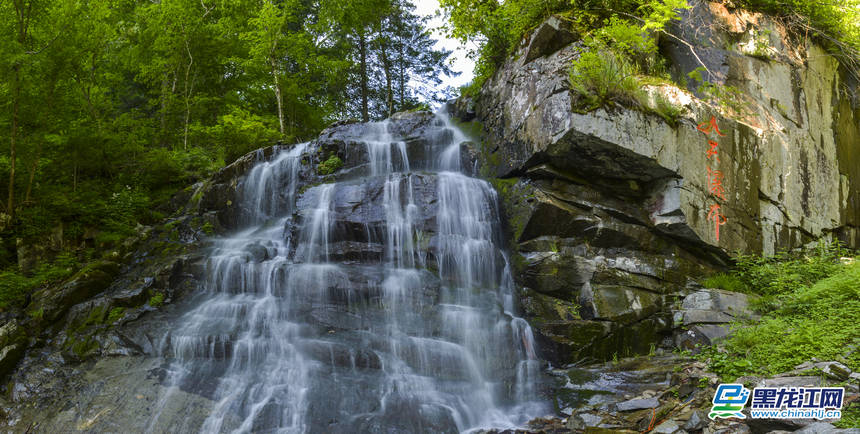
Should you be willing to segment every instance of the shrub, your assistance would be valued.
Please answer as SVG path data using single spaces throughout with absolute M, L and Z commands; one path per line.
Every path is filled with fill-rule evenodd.
M 329 175 L 340 169 L 343 165 L 343 161 L 335 154 L 331 154 L 327 160 L 323 162 L 318 165 L 317 170 L 318 174 L 322 176 Z
M 0 273 L 0 309 L 22 302 L 31 287 L 30 279 L 14 271 L 5 271 Z
M 569 70 L 569 82 L 571 89 L 575 91 L 574 106 L 584 111 L 592 110 L 602 106 L 617 103 L 628 105 L 638 105 L 641 99 L 640 92 L 640 84 L 633 66 L 629 61 L 609 49 L 582 52 L 579 58 L 573 62 Z
M 283 138 L 276 127 L 278 121 L 271 116 L 261 116 L 241 107 L 232 106 L 229 113 L 219 116 L 217 124 L 210 126 L 195 125 L 193 132 L 198 141 L 204 143 L 217 143 L 224 151 L 223 159 L 229 163 L 249 152 Z
M 70 276 L 78 269 L 79 265 L 76 257 L 71 252 L 63 252 L 56 257 L 53 262 L 41 264 L 33 272 L 31 276 L 27 276 L 14 269 L 10 269 L 0 273 L 0 310 L 13 305 L 20 304 L 25 300 L 27 295 L 37 289 L 46 285 L 57 283 Z
M 657 52 L 656 36 L 653 31 L 659 31 L 670 20 L 678 16 L 674 13 L 676 0 L 671 0 L 671 4 L 667 2 L 666 10 L 654 8 L 654 12 L 645 21 L 645 25 L 631 23 L 614 16 L 583 39 L 585 49 L 579 58 L 573 61 L 569 73 L 570 87 L 576 92 L 574 106 L 585 111 L 616 103 L 631 107 L 648 108 L 674 125 L 681 113 L 681 109 L 676 107 L 660 95 L 656 98 L 654 108 L 649 105 L 641 89 L 642 83 L 639 75 L 665 75 L 664 62 Z
M 708 353 L 716 372 L 728 380 L 747 374 L 760 374 L 771 375 L 789 370 L 798 364 L 813 358 L 821 360 L 839 360 L 855 371 L 860 369 L 860 353 L 847 354 L 846 350 L 860 335 L 860 324 L 856 320 L 860 315 L 860 263 L 850 266 L 839 266 L 842 270 L 831 277 L 820 281 L 808 288 L 803 288 L 790 296 L 783 307 L 764 317 L 759 323 L 737 329 L 732 337 L 725 341 L 726 356 L 717 356 L 715 349 Z
M 702 285 L 708 288 L 714 288 L 743 293 L 748 292 L 747 287 L 736 275 L 724 273 L 719 273 L 703 280 Z
M 764 12 L 782 19 L 800 37 L 817 36 L 820 41 L 856 75 L 860 72 L 860 17 L 860 0 L 741 0 L 740 5 L 749 9 Z
M 854 371 L 860 369 L 860 353 L 845 350 L 859 343 L 860 325 L 856 320 L 860 315 L 860 262 L 844 264 L 838 259 L 849 254 L 839 243 L 821 244 L 807 252 L 782 253 L 771 257 L 742 255 L 738 258 L 736 270 L 729 274 L 718 274 L 704 281 L 707 286 L 732 286 L 741 281 L 744 288 L 765 295 L 764 300 L 778 300 L 758 323 L 736 324 L 734 334 L 716 347 L 706 348 L 699 357 L 708 360 L 712 370 L 729 382 L 742 375 L 771 375 L 789 370 L 798 364 L 813 358 L 841 361 Z
M 839 258 L 850 254 L 839 242 L 827 244 L 822 242 L 814 250 L 803 252 L 782 252 L 770 257 L 764 257 L 756 255 L 738 255 L 736 261 L 735 272 L 738 278 L 754 293 L 762 295 L 777 295 L 788 294 L 802 288 L 807 287 L 820 280 L 833 274 L 840 269 Z

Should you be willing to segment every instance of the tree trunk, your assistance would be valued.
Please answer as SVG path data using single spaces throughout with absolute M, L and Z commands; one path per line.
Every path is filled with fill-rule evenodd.
M 24 203 L 29 205 L 31 198 L 32 188 L 35 178 L 35 174 L 38 169 L 38 165 L 43 148 L 44 136 L 38 141 L 34 159 L 31 168 L 25 196 Z M 42 116 L 39 124 L 46 125 L 50 124 L 49 117 L 53 111 L 55 99 L 55 92 L 58 80 L 57 76 L 55 74 L 50 82 L 49 92 L 47 98 L 47 108 L 41 112 Z M 45 127 L 50 131 L 53 130 L 49 127 Z
M 360 80 L 361 102 L 361 106 L 362 122 L 369 122 L 368 105 L 368 88 L 367 81 L 368 83 L 367 70 L 367 41 L 363 30 L 361 30 L 359 34 L 360 69 Z
M 189 58 L 189 62 L 186 68 L 185 77 L 185 108 L 184 131 L 183 145 L 185 150 L 187 151 L 189 126 L 190 120 L 190 96 L 193 89 L 191 84 L 189 81 L 190 72 L 193 65 L 194 60 L 188 43 L 188 39 L 186 37 L 185 44 L 187 53 Z
M 18 131 L 18 122 L 20 98 L 20 65 L 16 65 L 14 69 L 13 94 L 13 103 L 10 148 L 10 167 L 8 192 L 7 213 L 13 220 L 15 212 L 14 194 L 15 186 L 16 158 L 16 146 Z
M 10 171 L 8 191 L 7 213 L 13 220 L 15 213 L 15 182 L 16 160 L 16 151 L 18 136 L 19 116 L 21 85 L 20 69 L 21 67 L 20 61 L 14 67 L 12 90 L 13 105 L 10 144 Z M 16 38 L 22 49 L 27 41 L 32 8 L 33 4 L 24 0 L 15 0 L 14 4 L 16 15 Z
M 405 68 L 404 47 L 404 43 L 401 36 L 399 47 L 399 86 L 399 106 L 401 111 L 405 106 Z
M 162 144 L 164 144 L 164 133 L 167 129 L 167 115 L 168 93 L 169 85 L 168 72 L 165 70 L 161 88 L 160 109 L 160 133 Z
M 34 160 L 32 164 L 29 176 L 24 202 L 25 204 L 30 202 L 31 194 L 36 172 L 38 168 L 38 165 L 42 148 L 42 143 L 41 139 L 38 143 Z
M 274 89 L 277 102 L 278 115 L 280 131 L 282 137 L 286 136 L 285 135 L 285 125 L 282 96 L 282 93 L 278 78 L 278 72 L 276 66 L 276 62 L 274 57 L 270 57 L 270 61 L 272 70 L 272 74 L 274 83 Z
M 386 82 L 386 101 L 389 118 L 394 112 L 394 107 L 391 64 L 384 41 L 380 45 L 380 51 Z

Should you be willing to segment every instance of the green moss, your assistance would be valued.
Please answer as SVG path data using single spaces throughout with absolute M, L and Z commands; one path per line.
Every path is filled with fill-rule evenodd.
M 518 253 L 514 253 L 511 257 L 513 267 L 515 274 L 519 274 L 523 272 L 527 265 L 527 261 L 523 255 Z
M 211 222 L 207 222 L 202 225 L 200 229 L 206 234 L 212 236 L 215 232 L 215 231 L 214 227 Z
M 649 107 L 652 111 L 664 119 L 666 123 L 672 126 L 677 126 L 679 121 L 685 110 L 684 106 L 679 106 L 674 104 L 661 94 L 658 93 L 655 97 L 654 105 Z
M 333 173 L 343 167 L 343 161 L 335 154 L 333 154 L 328 157 L 328 159 L 321 163 L 317 167 L 317 172 L 320 176 L 324 176 L 329 175 Z
M 529 216 L 528 212 L 516 212 L 519 210 L 523 210 L 525 205 L 523 201 L 533 198 L 534 194 L 525 186 L 519 183 L 520 178 L 490 178 L 489 181 L 494 187 L 499 195 L 501 208 L 505 214 L 508 227 L 511 233 L 510 241 L 515 244 L 519 239 L 523 232 Z M 517 246 L 511 245 L 511 251 L 515 251 Z
M 205 189 L 203 188 L 198 189 L 190 199 L 190 205 L 195 206 L 201 202 Z
M 83 323 L 80 328 L 83 328 L 90 325 L 102 324 L 105 320 L 107 312 L 107 306 L 100 305 L 92 308 L 88 316 Z
M 40 307 L 39 309 L 28 312 L 28 314 L 32 319 L 37 320 L 41 320 L 44 316 L 44 307 Z
M 476 120 L 471 121 L 467 122 L 461 122 L 455 118 L 452 118 L 451 120 L 457 128 L 465 134 L 468 138 L 477 143 L 480 142 L 483 135 L 483 124 Z
M 163 294 L 159 293 L 158 293 L 154 295 L 149 299 L 149 305 L 153 307 L 157 307 L 161 306 L 164 302 L 164 298 Z
M 96 352 L 99 347 L 98 342 L 91 336 L 80 338 L 70 336 L 65 345 L 65 348 L 75 354 L 79 359 L 84 359 Z
M 107 318 L 107 322 L 111 324 L 114 323 L 120 319 L 124 315 L 125 311 L 125 309 L 121 307 L 117 307 L 112 309 L 111 309 Z

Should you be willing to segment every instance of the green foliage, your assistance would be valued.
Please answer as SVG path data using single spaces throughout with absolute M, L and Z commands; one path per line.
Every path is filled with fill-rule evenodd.
M 613 16 L 586 36 L 583 41 L 585 48 L 579 58 L 574 60 L 569 71 L 569 82 L 576 95 L 573 105 L 584 112 L 603 106 L 618 104 L 649 109 L 674 124 L 682 112 L 659 94 L 653 107 L 649 105 L 642 91 L 641 75 L 665 75 L 664 62 L 657 53 L 656 34 L 670 21 L 677 18 L 676 8 L 688 7 L 684 1 L 671 0 L 664 3 L 653 1 L 642 5 L 639 9 L 648 13 L 643 26 Z
M 650 70 L 646 62 L 655 60 L 656 45 L 652 35 L 671 21 L 678 19 L 676 9 L 688 7 L 684 0 L 649 1 L 621 0 L 600 1 L 592 0 L 509 0 L 502 2 L 495 0 L 441 0 L 440 4 L 448 19 L 445 29 L 451 37 L 479 43 L 479 48 L 471 53 L 476 62 L 475 79 L 463 93 L 475 93 L 497 68 L 517 47 L 523 38 L 542 21 L 554 14 L 572 23 L 576 30 L 605 42 L 611 41 L 616 54 L 627 57 L 645 72 Z M 642 23 L 630 24 L 612 14 L 642 15 Z M 592 47 L 598 52 L 604 53 L 603 47 Z M 610 67 L 621 67 L 616 60 Z
M 734 275 L 753 293 L 763 295 L 778 295 L 791 294 L 798 290 L 809 286 L 841 269 L 839 258 L 847 256 L 851 253 L 838 242 L 828 243 L 821 242 L 812 251 L 786 252 L 778 253 L 770 257 L 764 257 L 756 255 L 737 255 Z
M 824 43 L 845 65 L 854 70 L 855 74 L 859 73 L 860 60 L 860 0 L 741 0 L 740 6 L 767 13 L 780 18 L 787 22 L 798 37 L 818 36 L 819 42 Z
M 53 262 L 40 264 L 30 275 L 25 275 L 14 269 L 9 269 L 5 271 L 0 271 L 0 310 L 22 303 L 29 294 L 38 289 L 47 285 L 60 282 L 73 274 L 80 266 L 76 257 L 67 251 L 58 255 Z
M 440 4 L 448 20 L 445 28 L 449 35 L 463 41 L 476 43 L 478 48 L 470 53 L 476 62 L 475 78 L 470 86 L 461 90 L 465 94 L 474 94 L 516 48 L 526 34 L 550 15 L 557 14 L 572 22 L 577 30 L 584 34 L 603 28 L 614 15 L 640 18 L 635 27 L 639 34 L 651 35 L 661 32 L 671 21 L 679 19 L 677 10 L 689 7 L 685 0 L 610 0 L 606 1 L 588 0 L 441 0 Z M 800 38 L 815 34 L 856 76 L 860 75 L 860 0 L 742 0 L 741 6 L 757 11 L 767 12 L 788 22 Z M 636 34 L 633 30 L 620 28 L 615 30 L 631 31 L 626 34 L 616 32 L 612 37 L 618 41 L 620 51 L 626 40 Z M 766 54 L 764 48 L 757 45 L 757 54 Z
M 202 225 L 200 229 L 207 235 L 212 235 L 215 233 L 215 229 L 212 223 L 211 222 L 207 222 Z
M 707 278 L 702 281 L 702 285 L 707 288 L 713 288 L 722 289 L 735 292 L 744 293 L 748 292 L 747 286 L 741 281 L 739 277 L 733 274 L 723 273 L 718 273 Z
M 571 89 L 575 91 L 574 106 L 583 111 L 588 111 L 614 103 L 630 106 L 639 104 L 641 99 L 641 87 L 632 63 L 624 57 L 620 56 L 609 50 L 601 51 L 587 51 L 582 53 L 580 57 L 573 62 L 569 70 L 569 82 Z
M 815 261 L 809 261 L 802 265 L 797 264 L 798 259 L 785 259 L 788 272 L 796 275 L 788 279 L 795 284 L 775 288 L 770 284 L 779 281 L 771 266 L 761 277 L 761 289 L 783 291 L 781 306 L 766 315 L 758 322 L 737 327 L 733 335 L 717 347 L 708 348 L 698 357 L 708 360 L 712 369 L 729 382 L 742 375 L 771 375 L 790 370 L 798 364 L 813 358 L 840 361 L 856 372 L 860 367 L 860 354 L 855 353 L 849 354 L 846 349 L 859 343 L 860 325 L 856 320 L 860 315 L 860 262 L 849 265 L 833 264 L 809 265 Z M 827 274 L 831 275 L 810 285 L 804 284 L 810 279 Z M 772 259 L 767 265 L 774 266 Z
M 21 302 L 32 287 L 33 286 L 30 279 L 14 271 L 5 271 L 0 273 L 0 309 L 5 308 L 11 304 Z
M 229 113 L 219 116 L 217 124 L 210 126 L 195 126 L 193 132 L 204 143 L 218 144 L 223 149 L 223 161 L 230 162 L 253 150 L 274 142 L 281 137 L 277 129 L 277 118 L 260 116 L 240 107 L 232 107 Z
M 149 305 L 153 307 L 157 307 L 161 306 L 164 302 L 164 295 L 160 293 L 158 293 L 154 295 L 149 299 Z
M 716 347 L 708 347 L 694 357 L 707 362 L 710 370 L 720 375 L 723 380 L 728 381 L 733 381 L 739 377 L 759 373 L 759 367 L 755 366 L 754 362 L 750 359 L 733 354 L 726 351 L 721 351 Z
M 107 319 L 107 323 L 111 324 L 116 322 L 117 321 L 122 317 L 125 312 L 125 309 L 121 307 L 116 307 L 112 309 L 111 309 L 108 315 Z
M 360 113 L 362 96 L 369 100 L 371 117 L 382 117 L 392 110 L 408 109 L 440 96 L 431 90 L 438 82 L 440 73 L 451 72 L 445 62 L 449 52 L 435 49 L 435 41 L 409 0 L 302 1 L 239 0 L 222 2 L 187 0 L 128 2 L 84 0 L 0 2 L 0 93 L 0 125 L 7 144 L 0 156 L 0 188 L 4 213 L 16 213 L 10 224 L 0 223 L 0 242 L 0 271 L 17 263 L 14 240 L 22 237 L 26 243 L 41 243 L 54 229 L 61 228 L 67 245 L 79 245 L 93 236 L 100 247 L 110 247 L 134 232 L 137 224 L 153 224 L 168 211 L 164 206 L 174 192 L 205 177 L 249 151 L 276 141 L 296 141 L 310 138 L 335 119 Z M 4 293 L 15 294 L 32 285 L 11 280 L 3 285 Z M 366 41 L 364 57 L 360 56 L 359 39 Z M 11 190 L 14 204 L 10 208 L 7 199 Z
M 669 0 L 659 1 L 651 0 L 640 6 L 640 11 L 644 13 L 644 24 L 642 28 L 643 31 L 661 31 L 672 21 L 681 20 L 677 13 L 678 9 L 689 9 L 690 7 L 685 0 Z
M 556 13 L 570 9 L 570 0 L 507 0 L 503 2 L 495 0 L 439 0 L 447 19 L 444 28 L 450 37 L 461 40 L 464 44 L 469 41 L 479 41 L 479 47 L 469 54 L 475 61 L 475 78 L 465 93 L 474 93 L 494 73 L 496 69 L 517 46 L 523 37 L 543 20 Z
M 844 405 L 841 418 L 833 423 L 834 427 L 846 429 L 851 428 L 860 428 L 860 403 L 856 401 Z
M 28 315 L 33 319 L 38 321 L 42 319 L 44 316 L 44 309 L 45 308 L 41 307 L 39 309 L 28 312 Z
M 687 74 L 698 86 L 698 91 L 701 92 L 706 100 L 726 111 L 731 115 L 743 117 L 752 115 L 753 114 L 749 105 L 746 101 L 742 91 L 730 85 L 715 84 L 707 80 L 705 76 L 707 70 L 703 67 L 699 67 Z
M 322 176 L 330 175 L 331 174 L 338 170 L 343 166 L 343 161 L 335 154 L 331 154 L 327 160 L 319 164 L 317 168 L 317 173 Z
M 763 59 L 770 59 L 770 42 L 769 40 L 771 32 L 772 31 L 768 30 L 760 31 L 754 30 L 752 34 L 754 47 L 753 51 L 750 55 Z

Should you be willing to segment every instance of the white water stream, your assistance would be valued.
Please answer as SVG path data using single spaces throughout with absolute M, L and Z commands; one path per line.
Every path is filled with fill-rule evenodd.
M 242 217 L 246 228 L 229 237 L 217 239 L 208 261 L 204 294 L 163 340 L 162 351 L 170 363 L 166 380 L 171 390 L 185 390 L 211 398 L 215 403 L 203 425 L 174 427 L 180 432 L 453 432 L 485 427 L 512 428 L 549 411 L 534 389 L 539 370 L 531 328 L 514 313 L 514 285 L 502 242 L 496 193 L 487 182 L 460 173 L 460 144 L 467 139 L 440 114 L 428 132 L 425 161 L 411 162 L 403 138 L 391 135 L 388 121 L 368 125 L 362 139 L 370 168 L 366 177 L 304 188 L 299 185 L 302 160 L 314 144 L 301 144 L 253 167 L 240 186 L 247 215 Z M 359 209 L 382 223 L 357 225 L 349 214 Z M 157 408 L 173 405 L 178 394 L 166 393 Z M 382 195 L 374 199 L 368 192 L 378 190 Z

